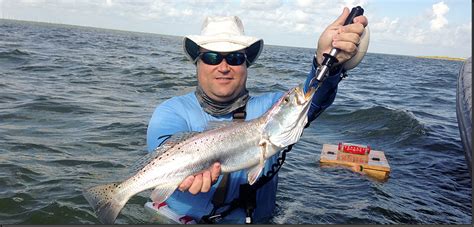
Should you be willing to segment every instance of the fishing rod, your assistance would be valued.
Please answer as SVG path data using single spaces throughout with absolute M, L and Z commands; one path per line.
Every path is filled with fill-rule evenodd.
M 333 65 L 334 64 L 338 62 L 336 56 L 340 51 L 340 49 L 336 48 L 332 48 L 330 52 L 329 53 L 325 53 L 323 54 L 324 58 L 322 63 L 321 65 L 317 70 L 314 77 L 311 80 L 309 84 L 310 88 L 314 81 L 315 80 L 319 83 L 315 89 L 317 91 L 326 77 L 329 71 Z M 348 17 L 346 19 L 344 23 L 344 26 L 353 23 L 353 19 L 358 16 L 363 15 L 364 11 L 362 7 L 358 6 L 353 8 L 352 8 L 350 13 Z

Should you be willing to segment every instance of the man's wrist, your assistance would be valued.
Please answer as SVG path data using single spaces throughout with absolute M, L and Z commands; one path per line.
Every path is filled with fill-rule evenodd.
M 331 76 L 340 74 L 342 71 L 342 64 L 338 64 L 340 65 L 336 65 L 330 68 L 329 71 L 328 76 Z
M 342 72 L 343 64 L 337 64 L 339 65 L 334 65 L 329 69 L 328 76 L 332 76 L 340 74 Z M 315 52 L 312 63 L 312 67 L 316 70 L 322 66 L 318 63 L 317 56 L 317 52 Z

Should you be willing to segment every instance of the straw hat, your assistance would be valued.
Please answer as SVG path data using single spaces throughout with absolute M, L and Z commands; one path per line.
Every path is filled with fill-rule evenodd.
M 262 39 L 254 38 L 256 37 L 245 36 L 242 21 L 236 16 L 229 16 L 225 17 L 206 17 L 202 26 L 200 35 L 193 35 L 185 36 L 183 40 L 183 47 L 188 59 L 194 63 L 199 54 L 199 47 L 218 52 L 231 52 L 246 49 L 246 53 L 249 65 L 253 64 L 260 54 L 264 44 Z

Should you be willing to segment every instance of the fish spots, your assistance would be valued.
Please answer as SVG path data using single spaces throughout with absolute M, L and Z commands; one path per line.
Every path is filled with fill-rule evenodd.
M 118 186 L 115 184 L 110 184 L 112 185 L 108 185 L 108 188 L 107 186 L 106 191 L 114 192 L 114 189 Z M 103 191 L 102 192 L 103 194 Z

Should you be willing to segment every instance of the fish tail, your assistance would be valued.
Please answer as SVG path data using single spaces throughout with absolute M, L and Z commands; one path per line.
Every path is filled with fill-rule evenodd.
M 107 224 L 113 224 L 118 215 L 128 200 L 130 196 L 118 196 L 118 189 L 119 183 L 110 183 L 112 184 L 101 185 L 97 186 L 87 189 L 82 194 L 93 208 L 98 218 L 102 223 Z

